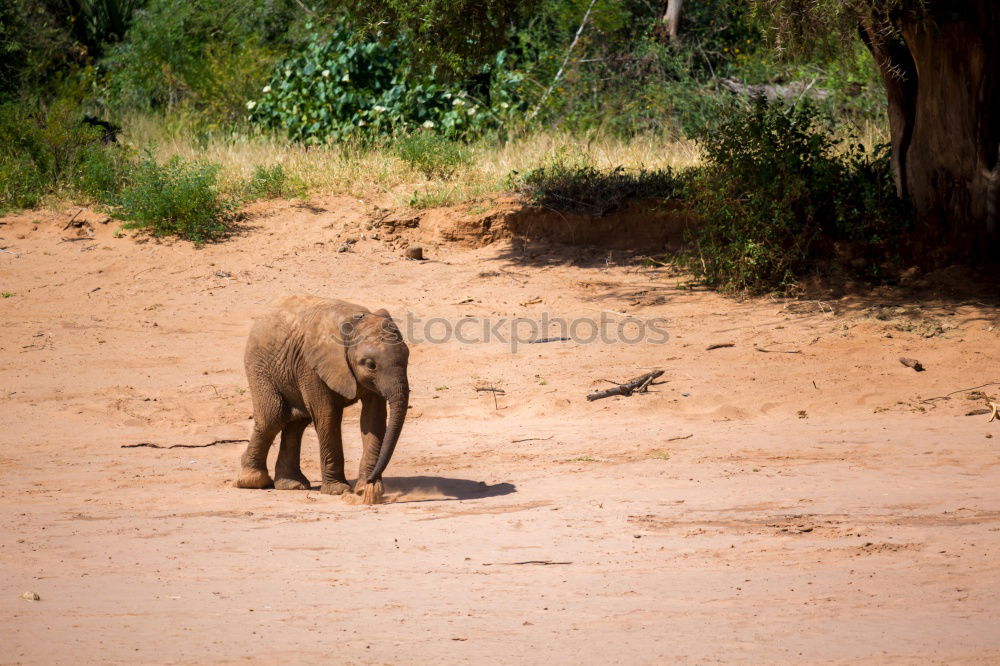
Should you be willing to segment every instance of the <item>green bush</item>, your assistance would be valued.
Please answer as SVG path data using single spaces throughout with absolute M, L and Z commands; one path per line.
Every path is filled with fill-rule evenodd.
M 44 196 L 73 183 L 85 155 L 105 149 L 100 142 L 101 131 L 80 122 L 82 115 L 76 105 L 63 100 L 57 100 L 44 109 L 35 109 L 22 104 L 0 104 L 0 172 L 4 176 L 0 182 L 0 209 L 35 207 Z
M 354 41 L 346 25 L 340 24 L 329 39 L 317 34 L 296 54 L 277 65 L 271 78 L 260 94 L 246 103 L 251 122 L 285 131 L 292 140 L 314 143 L 384 134 L 405 134 L 421 129 L 431 129 L 449 137 L 469 137 L 500 127 L 520 110 L 521 106 L 513 96 L 519 76 L 505 70 L 505 53 L 498 53 L 490 70 L 493 82 L 486 95 L 475 97 L 459 86 L 438 83 L 433 71 L 419 74 L 407 64 L 409 57 L 404 46 L 397 42 L 368 41 L 361 43 Z
M 131 151 L 124 147 L 117 145 L 102 146 L 87 146 L 83 151 L 75 173 L 75 186 L 77 191 L 99 203 L 112 205 L 117 203 L 120 193 L 129 183 L 133 174 L 135 162 Z
M 229 232 L 235 202 L 222 196 L 217 187 L 218 165 L 198 163 L 187 163 L 175 157 L 160 166 L 148 152 L 135 168 L 131 184 L 121 193 L 116 214 L 127 221 L 124 228 L 149 230 L 155 236 L 175 235 L 199 244 L 222 237 Z
M 48 189 L 49 183 L 45 176 L 39 170 L 34 161 L 23 156 L 6 154 L 0 154 L 0 214 L 15 209 L 36 207 Z
M 305 189 L 303 184 L 290 177 L 281 164 L 276 164 L 269 167 L 257 166 L 252 177 L 246 182 L 242 189 L 242 199 L 249 201 L 263 199 L 288 198 L 301 195 Z
M 630 170 L 620 166 L 604 172 L 585 162 L 572 164 L 558 158 L 551 165 L 532 170 L 522 175 L 515 173 L 511 175 L 512 185 L 536 204 L 561 212 L 582 213 L 594 215 L 603 215 L 622 208 L 630 201 L 646 199 L 670 199 L 683 195 L 683 177 L 670 170 Z
M 209 0 L 145 0 L 132 18 L 132 24 L 123 41 L 111 48 L 99 65 L 103 74 L 97 89 L 99 103 L 116 112 L 141 111 L 158 111 L 177 108 L 193 111 L 209 126 L 231 128 L 232 123 L 245 115 L 245 101 L 261 84 L 283 52 L 298 41 L 302 11 L 294 0 L 228 0 L 224 2 Z
M 462 144 L 429 131 L 417 131 L 398 140 L 395 145 L 395 151 L 398 157 L 422 173 L 427 178 L 448 178 L 461 166 L 469 163 L 470 157 L 469 150 Z
M 799 277 L 831 265 L 836 259 L 848 259 L 851 270 L 870 278 L 878 278 L 908 226 L 907 210 L 895 195 L 887 151 L 881 149 L 870 155 L 860 146 L 851 146 L 845 154 L 838 154 L 836 140 L 818 124 L 817 112 L 810 106 L 789 107 L 757 97 L 749 109 L 734 106 L 713 129 L 705 129 L 696 137 L 704 152 L 706 164 L 691 181 L 689 195 L 701 224 L 692 235 L 694 251 L 688 258 L 690 266 L 710 284 L 723 290 L 757 293 L 791 289 Z

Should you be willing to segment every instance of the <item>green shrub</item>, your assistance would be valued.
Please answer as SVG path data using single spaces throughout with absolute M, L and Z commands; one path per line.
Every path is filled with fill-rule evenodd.
M 492 82 L 487 94 L 477 99 L 460 86 L 439 83 L 432 72 L 418 73 L 408 65 L 409 58 L 404 45 L 398 42 L 369 41 L 360 43 L 354 40 L 346 24 L 341 23 L 329 38 L 317 34 L 296 54 L 277 65 L 271 78 L 260 94 L 246 103 L 251 122 L 285 131 L 292 140 L 315 143 L 344 139 L 351 136 L 372 136 L 382 134 L 404 134 L 420 129 L 432 129 L 449 137 L 470 137 L 498 127 L 518 113 L 521 108 L 513 94 L 520 77 L 505 70 L 505 53 L 497 54 L 490 69 Z
M 222 237 L 230 230 L 234 202 L 221 196 L 217 186 L 218 165 L 198 163 L 185 163 L 176 156 L 161 166 L 148 152 L 135 168 L 132 184 L 121 193 L 117 215 L 128 222 L 122 227 L 147 230 L 156 236 L 175 235 L 199 244 Z
M 415 169 L 419 170 L 427 178 L 449 178 L 459 167 L 470 163 L 470 151 L 462 144 L 429 131 L 418 131 L 401 138 L 395 145 L 396 155 Z
M 536 204 L 558 211 L 596 215 L 603 215 L 624 207 L 629 201 L 647 199 L 669 199 L 679 197 L 683 192 L 683 179 L 671 170 L 630 170 L 620 166 L 604 172 L 587 163 L 571 164 L 557 158 L 551 165 L 532 170 L 522 175 L 515 173 L 511 175 L 511 184 Z
M 135 164 L 131 151 L 124 147 L 116 145 L 102 146 L 89 146 L 83 150 L 75 175 L 76 190 L 99 203 L 112 205 L 116 203 L 122 190 L 130 183 Z
M 22 208 L 32 208 L 38 205 L 49 188 L 49 183 L 47 179 L 38 169 L 34 161 L 24 156 L 0 154 L 0 213 Z
M 290 177 L 281 164 L 276 164 L 270 167 L 257 166 L 252 177 L 246 182 L 242 193 L 244 200 L 250 200 L 288 198 L 301 195 L 304 190 L 303 185 Z
M 869 155 L 858 145 L 840 155 L 829 131 L 818 126 L 816 110 L 807 105 L 793 108 L 757 97 L 749 109 L 734 106 L 713 129 L 705 129 L 696 137 L 705 154 L 705 165 L 692 180 L 689 192 L 695 213 L 702 223 L 692 235 L 694 252 L 687 257 L 691 267 L 712 285 L 724 290 L 758 293 L 792 288 L 800 276 L 826 268 L 836 259 L 850 259 L 850 269 L 876 279 L 908 226 L 906 207 L 896 198 L 886 150 Z
M 229 0 L 222 2 L 203 0 L 145 0 L 132 18 L 132 24 L 123 41 L 112 48 L 100 64 L 103 75 L 98 86 L 99 102 L 116 112 L 165 110 L 180 107 L 197 113 L 207 126 L 232 128 L 232 122 L 244 116 L 247 96 L 258 90 L 280 56 L 298 38 L 303 12 L 294 0 Z
M 78 105 L 59 99 L 44 109 L 36 109 L 20 104 L 0 104 L 0 209 L 35 207 L 44 196 L 74 183 L 76 176 L 87 156 L 111 148 L 101 145 L 101 130 L 80 123 L 81 115 Z

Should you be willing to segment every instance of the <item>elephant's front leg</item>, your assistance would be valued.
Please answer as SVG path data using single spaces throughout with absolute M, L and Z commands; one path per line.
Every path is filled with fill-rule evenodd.
M 342 407 L 331 406 L 322 410 L 322 413 L 313 413 L 313 422 L 316 429 L 319 442 L 322 476 L 321 492 L 325 494 L 338 495 L 350 490 L 345 475 L 345 465 L 343 447 L 341 435 Z
M 382 445 L 386 432 L 387 406 L 386 400 L 377 396 L 362 399 L 362 409 L 360 421 L 363 445 L 363 451 L 359 467 L 358 481 L 355 486 L 355 492 L 361 492 L 378 460 Z

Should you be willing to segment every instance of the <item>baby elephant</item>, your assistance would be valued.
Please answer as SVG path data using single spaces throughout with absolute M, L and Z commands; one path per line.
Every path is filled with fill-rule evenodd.
M 381 310 L 372 312 L 361 306 L 342 301 L 309 296 L 291 296 L 280 303 L 276 309 L 254 323 L 245 352 L 245 366 L 252 398 L 254 426 L 251 441 L 242 456 L 238 488 L 308 489 L 311 485 L 300 469 L 301 440 L 304 429 L 312 422 L 318 434 L 322 473 L 321 493 L 339 495 L 351 489 L 345 477 L 341 422 L 344 408 L 360 400 L 363 450 L 355 492 L 361 493 L 364 485 L 365 501 L 372 504 L 381 493 L 381 476 L 391 458 L 405 420 L 409 395 L 407 373 L 408 349 L 388 312 Z M 279 430 L 281 438 L 273 482 L 266 468 L 267 453 Z

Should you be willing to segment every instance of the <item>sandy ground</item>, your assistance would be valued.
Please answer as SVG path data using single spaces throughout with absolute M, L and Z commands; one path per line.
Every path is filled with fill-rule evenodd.
M 401 259 L 400 243 L 361 237 L 370 207 L 356 200 L 331 198 L 310 203 L 259 206 L 238 238 L 198 249 L 186 243 L 114 236 L 115 223 L 61 229 L 74 210 L 7 217 L 0 229 L 0 389 L 3 399 L 0 439 L 0 660 L 4 663 L 356 663 L 360 664 L 766 662 L 998 662 L 1000 649 L 1000 425 L 975 412 L 1000 393 L 1000 385 L 933 398 L 1000 379 L 1000 311 L 980 301 L 925 300 L 904 319 L 869 316 L 891 293 L 795 303 L 771 300 L 737 302 L 703 291 L 680 289 L 672 272 L 598 254 L 505 242 L 478 248 L 428 244 L 424 263 Z M 391 503 L 364 508 L 312 491 L 246 491 L 232 487 L 242 443 L 195 448 L 120 448 L 125 444 L 194 445 L 248 437 L 250 404 L 242 368 L 242 346 L 252 318 L 290 291 L 330 295 L 423 318 L 550 316 L 599 319 L 603 311 L 668 319 L 668 343 L 555 342 L 535 345 L 424 343 L 411 345 L 411 414 L 385 481 Z M 587 403 L 586 393 L 653 368 L 667 371 L 650 393 Z M 348 470 L 358 463 L 357 407 L 345 423 Z M 303 448 L 304 472 L 318 482 L 317 440 L 310 430 Z M 897 362 L 900 356 L 918 358 L 928 369 L 919 374 Z M 347 253 L 336 251 L 348 236 L 359 239 Z

